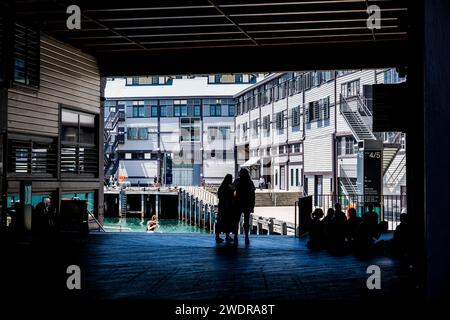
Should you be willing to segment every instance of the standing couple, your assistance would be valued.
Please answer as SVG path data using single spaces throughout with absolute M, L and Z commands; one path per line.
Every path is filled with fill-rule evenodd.
M 240 219 L 243 212 L 244 216 L 244 221 L 245 243 L 249 245 L 249 227 L 250 213 L 254 211 L 255 201 L 255 187 L 250 177 L 249 172 L 243 168 L 239 170 L 239 176 L 233 183 L 231 174 L 226 175 L 218 191 L 219 204 L 218 205 L 218 215 L 216 227 L 216 242 L 220 243 L 224 241 L 220 237 L 220 233 L 222 232 L 226 233 L 226 240 L 231 241 L 230 233 L 234 233 L 234 239 L 235 245 L 238 241 L 238 230 Z

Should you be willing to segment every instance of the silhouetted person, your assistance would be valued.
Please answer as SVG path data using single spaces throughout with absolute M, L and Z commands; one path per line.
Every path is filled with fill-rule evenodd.
M 48 222 L 47 209 L 44 202 L 39 202 L 36 206 L 33 211 L 32 216 L 32 228 L 33 232 L 38 232 L 38 233 L 47 231 L 46 230 L 48 225 Z
M 332 208 L 328 208 L 327 213 L 327 214 L 322 220 L 324 228 L 324 238 L 325 236 L 324 244 L 325 246 L 329 246 L 331 237 L 331 231 L 332 227 L 331 226 L 334 216 L 334 209 Z
M 340 203 L 335 203 L 335 212 L 329 229 L 330 231 L 329 236 L 330 244 L 330 249 L 334 251 L 341 251 L 345 248 L 346 224 L 346 217 L 344 212 L 342 212 Z
M 250 213 L 254 211 L 255 201 L 255 187 L 250 177 L 249 173 L 246 169 L 242 168 L 239 172 L 239 178 L 236 179 L 233 184 L 236 195 L 235 199 L 236 205 L 236 212 L 237 214 L 235 222 L 235 235 L 234 239 L 236 243 L 238 239 L 237 234 L 237 229 L 240 218 L 242 213 L 244 214 L 244 225 L 245 241 L 247 245 L 249 242 L 249 225 Z
M 378 216 L 373 210 L 373 205 L 369 203 L 368 207 L 368 211 L 364 213 L 362 222 L 360 225 L 356 241 L 356 248 L 359 254 L 368 254 L 372 252 L 374 248 L 375 241 L 380 235 L 378 223 Z
M 407 214 L 404 213 L 400 215 L 400 224 L 396 228 L 394 232 L 393 242 L 394 250 L 400 257 L 404 258 L 408 258 L 410 254 L 411 238 L 411 230 L 409 220 L 409 218 Z
M 219 197 L 217 223 L 215 228 L 216 238 L 216 242 L 219 243 L 223 242 L 223 238 L 220 238 L 220 233 L 222 232 L 226 233 L 226 240 L 229 241 L 231 240 L 230 235 L 229 235 L 233 228 L 232 222 L 233 210 L 233 195 L 234 191 L 231 187 L 232 182 L 233 182 L 231 174 L 227 174 L 221 184 L 218 190 L 218 199 Z
M 14 210 L 13 229 L 18 232 L 24 232 L 25 230 L 25 221 L 24 217 L 23 206 L 21 202 L 15 202 L 14 205 Z
M 311 249 L 320 249 L 323 247 L 324 243 L 324 224 L 322 220 L 321 222 L 321 219 L 324 215 L 323 210 L 320 208 L 316 208 L 311 215 L 312 220 L 311 220 L 310 224 L 309 233 L 309 240 L 307 244 L 307 246 Z
M 347 221 L 346 222 L 346 236 L 349 241 L 351 241 L 356 240 L 359 229 L 360 224 L 362 223 L 362 218 L 358 217 L 357 213 L 355 208 L 350 208 L 348 212 L 349 212 L 349 217 Z
M 378 221 L 378 214 L 373 210 L 374 208 L 373 204 L 370 203 L 367 205 L 368 211 L 364 213 L 363 219 L 364 221 L 367 225 L 368 230 L 371 236 L 374 237 L 378 238 L 380 233 L 380 229 Z

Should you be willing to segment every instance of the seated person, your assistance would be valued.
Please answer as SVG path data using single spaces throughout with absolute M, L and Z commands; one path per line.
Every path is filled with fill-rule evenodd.
M 311 249 L 319 249 L 323 247 L 324 239 L 324 225 L 322 221 L 321 220 L 324 215 L 323 210 L 320 208 L 316 208 L 312 214 L 311 213 L 312 220 L 310 224 L 309 233 L 309 240 L 307 246 Z
M 156 215 L 153 215 L 151 219 L 148 221 L 147 226 L 147 231 L 155 231 L 155 230 L 157 227 L 157 222 Z

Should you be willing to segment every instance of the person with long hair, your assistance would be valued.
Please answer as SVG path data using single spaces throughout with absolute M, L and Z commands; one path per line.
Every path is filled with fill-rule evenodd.
M 238 240 L 238 231 L 237 233 L 238 226 L 242 213 L 244 214 L 244 223 L 245 243 L 249 245 L 249 227 L 250 213 L 254 212 L 255 200 L 255 187 L 247 169 L 241 168 L 239 172 L 239 177 L 234 181 L 233 185 L 235 192 L 236 211 L 236 215 L 234 233 L 234 239 L 236 243 Z
M 218 210 L 217 223 L 215 228 L 216 238 L 216 242 L 219 243 L 223 242 L 223 238 L 220 238 L 220 233 L 222 232 L 226 233 L 226 240 L 229 241 L 231 240 L 230 235 L 231 230 L 232 232 L 232 223 L 231 223 L 233 203 L 233 190 L 231 189 L 231 185 L 233 181 L 231 174 L 227 174 L 221 184 L 218 190 L 218 199 L 219 197 Z

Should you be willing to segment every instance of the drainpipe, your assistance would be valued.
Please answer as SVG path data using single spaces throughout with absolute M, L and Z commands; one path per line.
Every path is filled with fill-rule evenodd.
M 337 73 L 338 72 L 334 71 L 334 124 L 334 129 L 332 137 L 332 146 L 333 146 L 332 150 L 333 154 L 332 161 L 333 167 L 332 165 L 333 183 L 333 194 L 338 197 L 339 184 L 338 186 L 337 177 L 338 166 L 337 159 L 337 141 L 336 137 L 337 129 L 337 117 L 338 113 L 337 110 L 338 106 L 337 99 Z
M 290 177 L 290 173 L 289 169 L 290 157 L 289 135 L 289 87 L 286 85 L 286 92 L 285 90 L 286 96 L 286 119 L 287 123 L 286 128 L 287 132 L 286 133 L 286 138 L 287 154 L 286 171 L 285 175 L 286 191 L 290 191 L 289 190 Z

